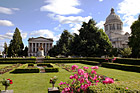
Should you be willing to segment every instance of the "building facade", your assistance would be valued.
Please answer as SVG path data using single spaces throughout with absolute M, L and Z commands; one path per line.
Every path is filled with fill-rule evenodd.
M 105 31 L 109 38 L 111 42 L 113 47 L 116 48 L 127 48 L 128 46 L 128 38 L 130 35 L 128 32 L 124 33 L 123 28 L 123 23 L 118 15 L 116 15 L 113 8 L 112 7 L 111 12 L 107 18 L 106 19 L 106 23 L 105 21 L 104 27 Z
M 48 55 L 48 51 L 52 48 L 53 43 L 53 39 L 49 38 L 39 37 L 35 38 L 31 37 L 33 38 L 29 38 L 28 41 L 28 56 L 37 56 L 37 54 L 39 50 L 40 47 L 42 47 L 44 51 L 44 56 L 47 56 Z

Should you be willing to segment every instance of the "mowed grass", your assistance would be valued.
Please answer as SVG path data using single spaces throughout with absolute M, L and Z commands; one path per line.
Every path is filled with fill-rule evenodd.
M 61 81 L 65 82 L 69 80 L 69 76 L 73 74 L 73 72 L 69 72 L 65 70 L 60 68 L 58 73 L 33 73 L 27 74 L 29 73 L 23 74 L 12 74 L 6 73 L 2 75 L 0 75 L 0 80 L 2 80 L 2 78 L 9 78 L 13 80 L 13 84 L 8 88 L 9 90 L 12 89 L 14 90 L 14 93 L 47 93 L 48 89 L 48 87 L 52 87 L 52 86 L 49 82 L 50 78 L 54 76 L 57 76 L 58 78 L 58 80 L 55 85 L 56 87 L 60 86 L 58 85 Z M 127 85 L 128 88 L 132 88 L 133 89 L 135 88 L 140 90 L 140 73 L 124 71 L 120 70 L 106 68 L 100 67 L 99 68 L 97 72 L 99 74 L 104 75 L 109 77 L 118 79 L 119 81 L 114 82 L 120 85 Z M 85 66 L 91 67 L 93 65 L 89 65 L 77 63 L 71 63 L 67 65 L 72 65 L 76 64 L 77 65 L 80 67 Z M 4 86 L 0 86 L 1 89 L 4 90 Z

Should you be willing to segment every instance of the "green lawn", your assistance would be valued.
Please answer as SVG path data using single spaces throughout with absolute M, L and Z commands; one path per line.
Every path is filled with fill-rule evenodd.
M 42 73 L 26 74 L 28 73 L 24 74 L 12 74 L 6 73 L 2 75 L 0 75 L 0 80 L 2 80 L 2 78 L 9 78 L 13 80 L 13 84 L 7 89 L 13 89 L 14 91 L 14 93 L 47 93 L 47 88 L 52 86 L 53 85 L 49 84 L 49 79 L 54 76 L 56 76 L 58 77 L 58 81 L 56 82 L 55 86 L 59 86 L 57 85 L 62 81 L 66 81 L 70 78 L 69 77 L 72 73 L 73 72 L 68 72 L 65 70 L 60 68 L 60 71 L 57 73 Z M 129 88 L 135 88 L 140 90 L 140 87 L 138 86 L 140 83 L 140 73 L 132 72 L 130 72 L 118 70 L 113 69 L 105 68 L 100 67 L 98 71 L 96 72 L 99 74 L 100 74 L 110 77 L 119 79 L 120 80 L 115 83 L 122 85 L 126 85 L 127 84 Z M 87 65 L 78 63 L 76 63 L 76 65 L 81 66 L 86 66 L 91 67 L 91 65 Z M 0 87 L 3 91 L 4 87 L 2 86 L 0 86 Z M 70 64 L 68 65 L 72 65 L 74 64 Z

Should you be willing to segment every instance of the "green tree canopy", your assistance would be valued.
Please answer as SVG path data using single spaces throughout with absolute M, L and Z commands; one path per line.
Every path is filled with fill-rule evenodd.
M 131 55 L 132 51 L 131 53 L 132 49 L 128 47 L 129 48 L 125 48 L 122 50 L 120 50 L 122 56 L 125 57 L 129 57 L 127 56 Z
M 4 52 L 3 50 L 4 54 L 8 54 L 8 47 L 6 41 L 4 44 Z
M 10 44 L 8 50 L 8 55 L 11 56 L 21 56 L 24 54 L 22 54 L 24 46 L 23 41 L 22 43 L 22 38 L 20 32 L 18 28 L 16 28 L 14 33 L 13 38 L 10 42 Z
M 73 50 L 75 52 L 72 52 L 76 55 L 83 56 L 101 56 L 107 54 L 107 53 L 111 47 L 111 42 L 110 42 L 108 37 L 103 30 L 98 28 L 97 26 L 96 28 L 96 22 L 92 19 L 90 19 L 88 23 L 84 22 L 83 23 L 83 24 L 80 30 L 79 31 L 79 35 L 75 35 L 73 43 L 72 42 Z
M 132 49 L 132 56 L 135 57 L 140 57 L 140 16 L 139 14 L 138 20 L 135 21 L 131 26 L 131 36 L 129 38 L 129 44 L 128 42 L 129 45 Z
M 70 52 L 69 47 L 71 41 L 73 36 L 66 30 L 64 30 L 60 37 L 60 39 L 58 40 L 56 45 L 49 51 L 50 55 L 51 55 L 55 56 L 59 54 L 67 56 L 69 53 Z

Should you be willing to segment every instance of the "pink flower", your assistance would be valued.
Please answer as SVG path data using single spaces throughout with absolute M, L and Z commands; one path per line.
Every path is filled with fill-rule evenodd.
M 91 73 L 94 74 L 92 73 L 97 74 L 96 71 L 92 70 Z
M 105 78 L 105 81 L 104 79 L 103 84 L 109 84 L 114 83 L 114 80 L 110 78 Z
M 69 78 L 72 79 L 75 77 L 71 75 Z
M 98 83 L 100 81 L 98 80 L 95 82 Z
M 72 84 L 73 84 L 77 81 L 73 80 Z
M 92 66 L 94 67 L 91 67 L 91 69 L 98 69 L 100 67 L 96 66 Z
M 78 66 L 77 65 L 73 65 L 72 68 L 72 70 L 74 70 L 78 68 Z
M 63 84 L 62 80 L 59 84 L 59 85 L 63 85 Z
M 128 89 L 128 87 L 125 88 Z
M 80 88 L 78 88 L 77 91 L 80 92 Z
M 97 79 L 97 75 L 92 79 L 93 81 Z
M 78 79 L 78 78 L 77 74 L 74 74 L 73 78 Z
M 64 88 L 64 90 L 66 93 L 70 91 L 70 88 L 69 87 L 67 88 L 68 87 Z
M 84 73 L 84 77 L 87 78 L 88 78 L 88 73 Z
M 89 67 L 84 66 L 83 69 L 88 69 Z
M 77 80 L 79 80 L 81 84 L 84 83 L 84 79 L 85 78 L 81 77 Z
M 78 69 L 78 74 L 80 75 L 84 75 L 84 70 L 82 69 Z

